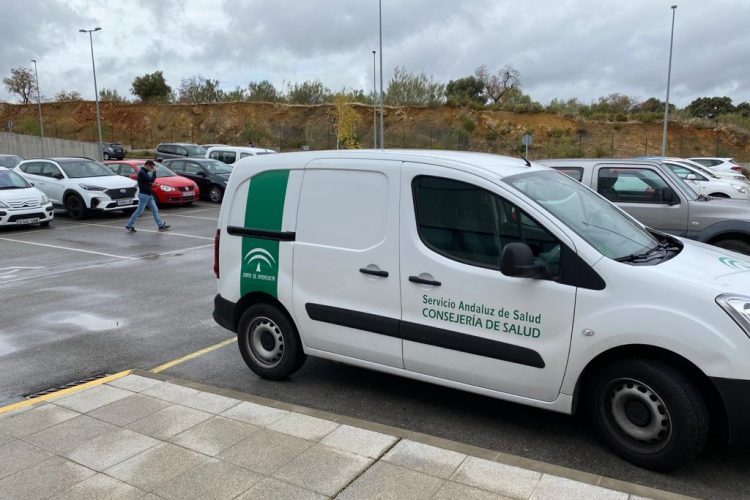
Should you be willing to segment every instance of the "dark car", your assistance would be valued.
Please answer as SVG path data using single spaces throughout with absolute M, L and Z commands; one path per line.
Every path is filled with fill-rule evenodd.
M 20 162 L 24 160 L 22 157 L 16 155 L 8 154 L 0 154 L 0 167 L 5 167 L 11 169 L 15 168 Z
M 125 154 L 124 148 L 122 144 L 118 143 L 102 143 L 102 151 L 103 159 L 106 160 L 114 159 L 121 160 L 124 158 Z
M 184 158 L 188 157 L 193 158 L 205 158 L 207 150 L 198 144 L 188 143 L 160 143 L 156 149 L 156 160 L 160 162 L 164 159 L 175 158 Z
M 199 158 L 187 158 L 185 159 L 170 159 L 162 161 L 163 165 L 179 175 L 186 177 L 194 181 L 198 185 L 201 195 L 207 197 L 210 201 L 218 203 L 222 201 L 225 189 L 232 170 L 232 167 L 220 161 L 211 159 Z

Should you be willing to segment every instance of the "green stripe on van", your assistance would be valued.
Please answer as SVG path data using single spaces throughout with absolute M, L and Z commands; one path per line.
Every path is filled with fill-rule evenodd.
M 247 196 L 244 227 L 254 229 L 273 231 L 281 231 L 284 205 L 289 174 L 289 170 L 276 170 L 261 173 L 255 176 L 250 181 Z M 265 292 L 277 298 L 278 293 L 279 241 L 252 237 L 243 237 L 242 248 L 242 271 L 240 283 L 241 295 L 253 292 Z

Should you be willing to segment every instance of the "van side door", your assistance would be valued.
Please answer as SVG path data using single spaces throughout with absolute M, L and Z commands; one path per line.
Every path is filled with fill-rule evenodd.
M 359 360 L 399 368 L 403 367 L 399 324 L 401 313 L 399 270 L 398 225 L 400 162 L 375 160 L 331 160 L 314 160 L 306 166 L 300 193 L 294 255 L 294 277 L 293 300 L 296 319 L 306 351 L 315 350 L 316 355 L 333 359 Z
M 429 166 L 406 163 L 402 169 L 401 200 L 401 250 L 402 336 L 405 368 L 410 371 L 480 388 L 543 401 L 553 401 L 558 397 L 568 358 L 577 288 L 554 280 L 560 273 L 562 252 L 574 247 L 564 235 L 555 236 L 517 202 L 513 195 L 487 180 L 466 172 L 441 170 L 439 175 Z M 499 270 L 501 251 L 509 242 L 526 242 L 537 257 L 549 266 L 551 279 L 506 277 Z

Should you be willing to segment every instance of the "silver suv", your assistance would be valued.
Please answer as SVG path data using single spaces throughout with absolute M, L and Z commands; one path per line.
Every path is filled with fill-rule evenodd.
M 687 183 L 659 161 L 641 160 L 579 159 L 553 159 L 537 161 L 538 163 L 559 170 L 593 189 L 647 226 L 657 230 L 711 244 L 730 250 L 750 255 L 750 207 L 746 201 L 714 198 L 697 194 Z

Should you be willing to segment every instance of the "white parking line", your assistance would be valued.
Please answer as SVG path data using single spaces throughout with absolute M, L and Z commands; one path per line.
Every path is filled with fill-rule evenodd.
M 169 214 L 161 213 L 160 215 L 163 217 L 181 217 L 188 218 L 205 220 L 218 221 L 218 216 L 217 218 L 213 218 L 196 216 L 183 215 L 173 214 Z
M 99 252 L 90 250 L 86 250 L 55 245 L 32 242 L 21 240 L 0 237 L 0 240 L 26 244 L 57 249 L 71 251 L 75 252 L 92 254 L 128 260 L 133 260 L 138 258 L 133 257 L 111 254 L 103 252 Z
M 213 241 L 214 237 L 191 235 L 182 233 L 178 233 L 167 230 L 166 231 L 160 230 L 154 230 L 142 229 L 138 228 L 136 232 L 158 233 L 166 235 L 177 236 L 207 240 Z M 118 226 L 103 224 L 89 224 L 93 226 L 104 227 L 122 230 L 123 232 L 125 231 L 124 226 Z
M 207 208 L 201 209 L 190 209 L 184 211 L 189 213 L 205 211 L 212 210 L 218 210 L 220 209 L 220 205 L 216 207 Z
M 113 263 L 113 261 L 106 262 L 57 271 L 41 274 L 12 279 L 4 280 L 0 282 L 0 285 L 33 279 L 57 275 L 85 270 L 97 267 L 107 266 Z M 164 256 L 179 253 L 185 253 L 194 250 L 211 247 L 214 245 L 202 245 L 181 249 L 175 250 L 158 254 L 160 256 Z M 149 257 L 133 257 L 128 260 L 141 260 Z

